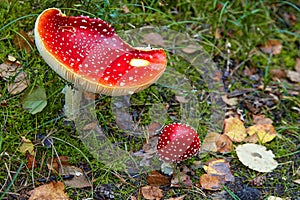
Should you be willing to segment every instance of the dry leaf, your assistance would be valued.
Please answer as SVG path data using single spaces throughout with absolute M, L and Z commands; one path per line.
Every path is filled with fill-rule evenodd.
M 214 33 L 215 38 L 217 39 L 221 39 L 222 37 L 220 29 L 217 28 Z
M 33 155 L 28 155 L 27 158 L 27 167 L 30 169 L 32 169 L 36 167 L 37 166 L 35 158 Z
M 266 43 L 260 46 L 261 51 L 265 52 L 264 53 L 276 55 L 280 53 L 282 48 L 282 45 L 280 41 L 276 40 L 268 40 Z
M 265 146 L 254 144 L 247 143 L 249 144 L 246 144 L 240 145 L 236 148 L 236 152 L 239 159 L 244 165 L 249 167 L 249 168 L 259 172 L 270 172 L 276 168 L 278 164 L 276 160 L 272 159 L 275 157 L 271 150 L 267 151 Z
M 245 139 L 247 135 L 246 133 L 246 129 L 244 126 L 244 124 L 240 119 L 232 117 L 230 117 L 224 120 L 224 129 L 223 133 L 229 137 L 233 142 L 241 142 Z
M 126 14 L 130 12 L 129 8 L 125 5 L 123 5 L 122 9 L 123 7 L 123 12 Z
M 48 160 L 47 165 L 48 169 L 53 173 L 57 173 L 59 172 L 61 167 L 64 166 L 68 166 L 69 164 L 69 160 L 67 156 L 60 156 L 58 157 L 52 158 Z
M 33 156 L 34 154 L 34 146 L 31 141 L 31 140 L 24 138 L 26 137 L 21 137 L 22 141 L 22 143 L 20 147 L 19 146 L 19 151 L 25 155 L 27 152 L 31 155 Z
M 13 95 L 18 94 L 25 90 L 30 83 L 26 73 L 22 71 L 22 67 L 19 62 L 12 62 L 8 61 L 1 64 L 0 65 L 0 77 L 1 77 L 5 80 L 10 82 L 8 86 L 8 92 Z
M 187 172 L 183 170 L 179 174 L 175 173 L 174 172 L 171 182 L 171 187 L 181 187 L 190 188 L 194 185 L 193 184 L 189 175 L 187 175 Z
M 165 200 L 184 200 L 184 199 L 186 195 L 182 195 L 182 196 L 171 198 Z
M 282 79 L 286 78 L 287 75 L 285 70 L 281 69 L 270 69 L 270 73 L 272 76 L 273 77 L 277 78 Z
M 200 183 L 202 188 L 207 190 L 211 190 L 214 191 L 222 189 L 222 188 L 225 183 L 224 177 L 218 175 L 202 174 L 200 178 Z
M 228 105 L 230 106 L 234 106 L 238 104 L 238 98 L 228 98 L 228 96 L 226 95 L 222 95 L 221 97 L 223 101 L 224 102 Z
M 160 123 L 154 122 L 152 122 L 148 127 L 148 129 L 149 137 L 153 136 L 159 133 L 159 130 L 163 127 Z
M 189 44 L 191 45 L 189 45 L 186 47 L 181 49 L 184 53 L 191 54 L 192 54 L 198 51 L 199 50 L 199 46 L 193 45 Z
M 300 72 L 300 58 L 296 58 L 296 63 L 294 68 L 296 72 L 297 71 L 299 74 Z
M 294 82 L 299 83 L 300 81 L 300 72 L 288 70 L 286 70 L 287 76 L 292 82 Z
M 71 179 L 68 179 L 63 182 L 68 186 L 76 188 L 80 188 L 91 187 L 92 185 L 89 181 L 84 173 L 80 168 L 73 166 L 62 166 L 60 169 L 60 175 L 71 175 L 75 176 Z
M 214 175 L 218 175 L 223 177 L 224 179 L 224 181 L 234 181 L 234 177 L 231 172 L 230 168 L 230 164 L 223 159 L 212 159 L 203 166 L 203 167 L 207 174 Z
M 30 194 L 29 200 L 39 200 L 44 199 L 44 200 L 48 199 L 67 200 L 69 199 L 67 195 L 64 192 L 65 187 L 63 183 L 59 181 L 57 182 L 51 182 L 47 184 L 40 186 L 28 192 L 29 196 Z
M 150 33 L 143 35 L 144 43 L 157 46 L 161 47 L 165 47 L 164 39 L 163 38 L 160 34 L 156 33 Z
M 271 124 L 257 124 L 252 126 L 251 126 L 247 128 L 247 132 L 250 136 L 255 135 L 257 136 L 259 142 L 264 143 L 268 142 L 272 140 L 276 137 L 276 131 L 273 125 Z
M 21 30 L 20 30 L 18 34 L 15 34 L 13 38 L 13 42 L 16 48 L 19 49 L 26 50 L 28 54 L 33 49 L 34 45 L 34 41 L 33 37 L 30 37 L 25 31 Z
M 150 186 L 145 186 L 141 188 L 141 191 L 144 198 L 148 200 L 159 200 L 161 199 L 163 195 L 162 194 L 162 190 L 158 188 L 160 187 Z
M 273 122 L 274 121 L 269 118 L 266 118 L 265 115 L 253 115 L 253 119 L 252 119 L 254 124 L 272 124 Z
M 148 175 L 147 179 L 148 183 L 152 186 L 169 186 L 170 184 L 170 179 L 166 176 L 163 175 L 157 171 L 153 171 Z
M 216 142 L 216 145 L 218 149 L 217 148 L 217 152 L 224 153 L 226 153 L 231 152 L 232 148 L 232 142 L 228 136 L 223 134 L 219 136 Z
M 216 144 L 216 142 L 220 136 L 220 134 L 219 133 L 211 132 L 210 133 L 206 133 L 208 134 L 206 135 L 201 146 L 201 152 L 209 151 L 212 152 L 217 152 L 218 148 Z
M 90 123 L 89 123 L 83 126 L 82 130 L 85 131 L 91 130 L 95 130 L 98 124 L 99 123 L 95 121 Z

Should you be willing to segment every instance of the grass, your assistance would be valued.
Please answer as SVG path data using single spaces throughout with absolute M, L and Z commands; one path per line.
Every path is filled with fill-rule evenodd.
M 91 0 L 87 1 L 31 1 L 1 0 L 0 5 L 0 63 L 6 62 L 8 55 L 12 55 L 21 63 L 31 82 L 25 92 L 15 95 L 8 93 L 8 82 L 1 78 L 0 87 L 1 92 L 0 101 L 6 101 L 0 105 L 0 153 L 0 195 L 4 198 L 21 198 L 23 191 L 28 191 L 38 184 L 38 178 L 48 176 L 49 172 L 46 165 L 47 160 L 57 155 L 68 156 L 72 165 L 89 165 L 88 177 L 93 180 L 94 187 L 104 185 L 113 191 L 116 199 L 128 199 L 131 195 L 140 196 L 139 188 L 147 184 L 145 173 L 129 174 L 115 170 L 94 157 L 82 143 L 72 123 L 65 124 L 62 108 L 64 96 L 61 92 L 66 82 L 58 77 L 45 63 L 34 46 L 30 52 L 18 47 L 13 39 L 22 30 L 26 32 L 32 31 L 36 16 L 48 7 L 59 7 L 68 15 L 88 15 L 92 17 L 99 17 L 111 23 L 117 32 L 147 25 L 154 25 L 189 34 L 200 43 L 213 58 L 221 71 L 234 70 L 234 74 L 227 79 L 227 88 L 229 92 L 239 89 L 250 88 L 259 83 L 242 74 L 245 68 L 255 68 L 266 88 L 272 86 L 280 98 L 271 108 L 266 106 L 261 107 L 259 112 L 271 118 L 274 122 L 276 130 L 280 137 L 265 145 L 272 150 L 280 164 L 273 172 L 265 174 L 267 178 L 266 183 L 258 187 L 264 199 L 271 195 L 296 199 L 299 194 L 300 186 L 291 181 L 300 178 L 296 171 L 300 166 L 299 139 L 300 128 L 299 124 L 299 84 L 292 84 L 285 80 L 273 80 L 269 69 L 293 69 L 296 58 L 300 58 L 299 46 L 300 42 L 300 11 L 296 1 L 260 1 L 256 2 L 240 1 L 185 1 L 181 0 L 169 2 L 165 1 L 140 1 L 130 0 L 121 2 L 130 12 L 124 12 L 125 8 L 112 1 Z M 181 111 L 179 102 L 174 99 L 174 93 L 162 87 L 152 87 L 132 96 L 130 112 L 142 127 L 150 124 L 149 110 L 154 103 L 169 104 L 166 123 L 180 120 Z M 133 151 L 140 150 L 146 139 L 142 136 L 131 135 L 118 129 L 115 115 L 111 109 L 112 97 L 101 96 L 96 101 L 98 121 L 113 143 L 118 143 L 121 149 Z M 202 90 L 207 90 L 207 85 L 202 76 L 191 67 L 185 70 L 186 63 L 180 58 L 169 54 L 170 66 L 181 72 L 186 74 L 196 89 L 200 105 L 198 130 L 203 139 L 210 126 L 210 107 L 205 98 L 201 98 Z M 35 115 L 29 114 L 21 105 L 24 94 L 36 86 L 43 86 L 47 90 L 48 104 L 42 112 Z M 242 184 L 247 184 L 254 178 L 262 174 L 248 169 L 239 162 L 234 151 L 224 156 L 230 159 L 234 175 L 240 179 Z M 21 143 L 21 135 L 34 142 L 39 166 L 33 170 L 27 167 L 27 158 L 17 150 Z M 164 198 L 186 193 L 186 199 L 204 199 L 203 192 L 198 188 L 164 188 Z M 269 39 L 276 39 L 284 45 L 280 55 L 269 56 L 259 51 L 257 47 Z M 269 97 L 268 91 L 254 91 L 238 104 L 238 108 L 243 110 L 247 120 L 251 124 L 251 112 L 244 104 L 247 100 L 257 97 L 261 99 Z M 93 197 L 93 189 L 81 189 L 67 188 L 67 192 L 73 200 Z M 55 151 L 45 147 L 36 138 L 38 134 L 53 136 Z M 297 22 L 293 25 L 284 17 L 288 13 L 295 15 Z M 226 190 L 235 199 L 235 187 L 227 185 Z M 193 182 L 197 182 L 200 175 L 205 172 L 201 169 L 196 169 L 197 176 L 192 177 Z M 216 156 L 212 154 L 200 155 L 204 161 Z M 204 191 L 207 199 L 214 192 Z M 216 38 L 216 30 L 220 33 L 221 39 Z M 189 166 L 196 158 L 191 161 L 184 162 Z M 229 42 L 231 54 L 227 53 Z M 298 91 L 296 95 L 291 94 L 291 91 Z

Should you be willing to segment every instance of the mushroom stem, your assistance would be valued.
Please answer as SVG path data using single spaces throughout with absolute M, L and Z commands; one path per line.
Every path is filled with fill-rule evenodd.
M 65 99 L 64 112 L 67 120 L 72 121 L 74 121 L 79 113 L 80 111 L 80 104 L 82 97 L 83 90 L 81 89 L 75 89 L 68 85 L 67 84 L 63 90 L 63 93 L 65 93 Z

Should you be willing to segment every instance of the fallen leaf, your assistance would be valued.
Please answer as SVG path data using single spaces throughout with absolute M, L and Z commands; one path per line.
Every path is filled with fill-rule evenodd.
M 246 137 L 247 136 L 246 129 L 244 126 L 244 123 L 239 119 L 234 117 L 230 117 L 224 120 L 224 128 L 223 133 L 229 137 L 233 142 L 242 142 Z
M 272 75 L 272 79 L 273 77 L 277 78 L 282 79 L 286 78 L 287 75 L 285 70 L 283 69 L 270 69 L 270 74 Z
M 292 82 L 299 83 L 300 81 L 300 72 L 288 70 L 286 70 L 287 76 Z
M 231 152 L 232 148 L 232 142 L 228 136 L 223 134 L 219 136 L 216 142 L 217 150 L 217 152 L 224 153 L 226 153 Z
M 270 172 L 276 168 L 278 164 L 276 160 L 274 160 L 274 155 L 271 150 L 267 151 L 265 146 L 254 144 L 247 143 L 242 145 L 237 146 L 236 151 L 238 158 L 243 164 L 251 169 L 252 169 L 259 172 Z
M 217 28 L 214 33 L 215 38 L 217 39 L 221 39 L 222 37 L 222 35 L 220 29 Z
M 222 95 L 221 97 L 223 101 L 224 102 L 228 105 L 230 106 L 234 106 L 238 104 L 238 98 L 228 98 L 228 96 L 226 95 Z
M 200 51 L 199 46 L 195 45 L 193 45 L 189 44 L 189 45 L 181 49 L 184 53 L 191 54 L 192 54 L 198 51 L 199 49 Z
M 28 52 L 26 53 L 30 53 L 34 46 L 34 41 L 33 37 L 30 37 L 25 31 L 21 30 L 19 32 L 15 34 L 13 38 L 13 42 L 14 46 L 18 49 L 25 50 Z
M 299 74 L 300 72 L 300 58 L 296 58 L 296 63 L 294 68 L 296 72 L 297 71 Z
M 27 167 L 30 169 L 32 169 L 36 167 L 37 166 L 36 162 L 35 157 L 34 155 L 28 155 L 27 158 Z
M 261 115 L 261 114 L 259 115 L 253 115 L 252 118 L 253 118 L 252 120 L 254 124 L 272 124 L 273 122 L 274 121 L 269 118 L 266 118 L 265 115 Z
M 148 129 L 149 137 L 153 136 L 159 133 L 160 130 L 163 126 L 161 124 L 156 122 L 152 122 L 148 127 Z
M 158 188 L 160 187 L 150 186 L 145 186 L 141 188 L 141 192 L 144 198 L 148 200 L 159 200 L 161 199 L 163 195 L 162 194 L 162 190 Z
M 190 177 L 187 173 L 188 171 L 189 173 L 189 171 L 183 170 L 178 173 L 174 173 L 171 180 L 171 187 L 180 187 L 190 188 L 194 185 L 193 184 Z M 185 168 L 189 169 L 185 166 Z
M 268 142 L 272 140 L 276 137 L 276 131 L 273 125 L 271 124 L 255 124 L 257 125 L 253 125 L 247 128 L 247 132 L 250 136 L 255 135 L 257 136 L 259 142 L 264 143 Z
M 21 137 L 22 143 L 20 147 L 19 146 L 19 151 L 25 155 L 27 152 L 31 155 L 33 156 L 34 154 L 34 146 L 32 142 L 31 141 L 31 140 L 24 138 L 26 137 Z
M 161 47 L 165 47 L 164 39 L 163 38 L 160 34 L 156 33 L 150 33 L 143 35 L 144 43 L 157 46 Z
M 133 123 L 132 115 L 127 112 L 121 111 L 122 110 L 117 110 L 115 114 L 116 118 L 116 123 L 119 128 L 119 129 L 124 130 L 132 130 L 134 126 L 134 121 Z
M 173 197 L 165 200 L 184 200 L 184 199 L 186 195 L 181 195 L 183 196 L 175 197 Z
M 209 134 L 208 132 L 204 139 L 202 143 L 200 152 L 206 152 L 204 151 L 213 152 L 217 152 L 218 148 L 216 144 L 216 142 L 220 136 L 220 134 L 219 133 L 211 132 Z
M 40 112 L 46 107 L 47 103 L 47 98 L 46 93 L 44 88 L 40 86 L 39 86 L 35 88 L 27 94 L 26 95 L 22 102 L 22 104 L 23 108 L 29 111 L 29 113 L 33 114 L 33 115 L 39 112 Z
M 149 185 L 154 186 L 169 186 L 170 184 L 170 179 L 166 176 L 163 175 L 157 171 L 153 171 L 147 176 L 147 180 L 149 184 Z
M 65 184 L 70 187 L 79 188 L 91 187 L 92 185 L 88 179 L 87 178 L 84 172 L 80 168 L 73 166 L 61 166 L 59 174 L 62 175 L 73 175 L 73 178 L 65 180 L 64 181 Z
M 230 168 L 230 164 L 224 159 L 213 159 L 209 161 L 203 166 L 203 167 L 207 174 L 214 175 L 218 175 L 223 177 L 225 182 L 228 181 L 234 181 L 234 177 L 231 172 Z
M 254 135 L 249 136 L 246 138 L 244 140 L 245 143 L 257 143 L 258 142 L 258 138 L 257 135 L 254 134 Z
M 82 128 L 83 131 L 94 130 L 95 130 L 98 124 L 98 122 L 94 121 L 95 122 L 91 122 L 89 123 L 84 125 Z
M 269 40 L 267 41 L 266 42 L 266 43 L 260 46 L 261 51 L 265 53 L 270 54 L 276 55 L 280 53 L 282 48 L 282 45 L 280 41 L 276 40 Z
M 30 194 L 29 200 L 31 200 L 52 199 L 68 200 L 69 198 L 65 193 L 64 191 L 65 187 L 63 183 L 59 181 L 57 182 L 51 182 L 47 184 L 40 186 L 28 192 L 29 196 Z
M 203 189 L 210 190 L 214 191 L 222 189 L 225 182 L 224 177 L 218 175 L 204 174 L 200 176 L 200 184 Z
M 61 156 L 53 158 L 52 158 L 48 160 L 47 165 L 48 169 L 53 173 L 58 173 L 60 172 L 60 168 L 63 166 L 68 166 L 69 164 L 69 158 L 66 156 Z
M 9 61 L 3 62 L 5 63 L 0 64 L 0 77 L 2 77 L 5 81 L 9 81 L 8 90 L 9 93 L 13 95 L 18 94 L 25 90 L 30 83 L 26 73 L 22 71 L 22 67 L 18 61 L 13 62 Z

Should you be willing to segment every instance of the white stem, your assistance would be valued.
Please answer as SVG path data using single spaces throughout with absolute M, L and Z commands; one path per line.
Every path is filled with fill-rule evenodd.
M 82 97 L 83 90 L 81 89 L 75 89 L 67 85 L 66 85 L 63 91 L 64 91 L 65 95 L 65 99 L 64 112 L 67 119 L 67 120 L 74 121 L 79 113 L 80 111 L 80 104 Z

